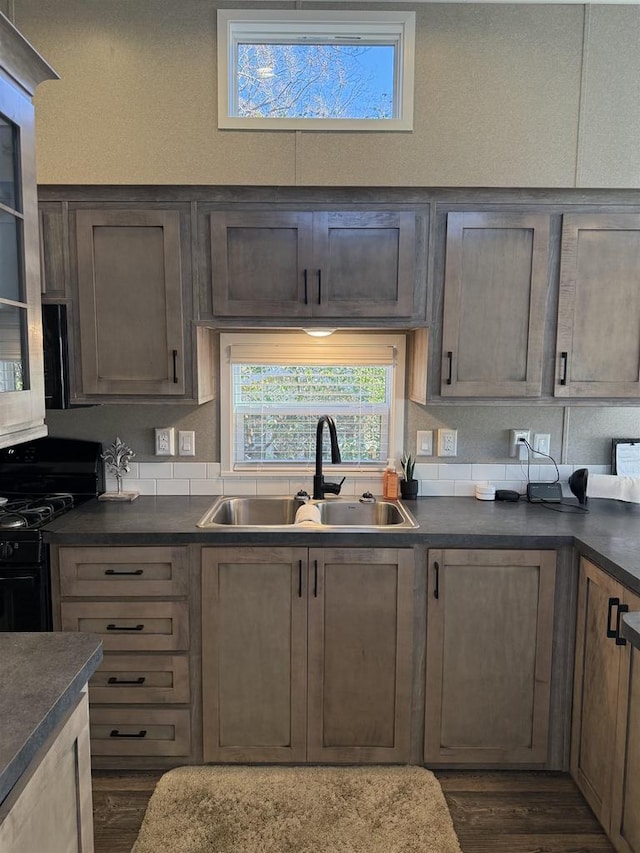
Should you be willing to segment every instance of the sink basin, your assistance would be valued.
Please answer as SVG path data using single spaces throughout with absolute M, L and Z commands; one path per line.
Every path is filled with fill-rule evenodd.
M 240 528 L 244 529 L 285 528 L 291 531 L 308 530 L 320 531 L 341 528 L 360 530 L 412 529 L 419 526 L 404 506 L 394 501 L 379 500 L 373 503 L 361 502 L 357 499 L 333 498 L 310 502 L 318 507 L 321 521 L 319 525 L 301 526 L 294 524 L 297 510 L 302 504 L 294 498 L 277 496 L 243 497 L 220 496 L 197 523 L 200 528 L 211 529 Z

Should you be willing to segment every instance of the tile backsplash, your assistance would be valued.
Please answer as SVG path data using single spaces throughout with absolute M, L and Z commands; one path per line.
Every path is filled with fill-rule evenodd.
M 142 495 L 279 495 L 294 494 L 302 488 L 311 493 L 313 470 L 292 477 L 242 476 L 222 477 L 220 463 L 196 462 L 141 462 L 130 464 L 130 471 L 124 478 L 125 490 L 137 491 Z M 415 475 L 420 484 L 419 496 L 475 496 L 475 485 L 489 483 L 499 489 L 511 489 L 525 493 L 527 480 L 549 482 L 556 480 L 556 472 L 553 464 L 530 464 L 513 464 L 483 463 L 426 463 L 415 465 Z M 347 475 L 340 494 L 350 496 L 357 496 L 367 490 L 378 496 L 382 494 L 382 472 L 377 475 L 352 473 Z M 567 481 L 575 469 L 586 467 L 590 473 L 610 474 L 610 466 L 604 465 L 558 465 L 560 480 L 565 494 L 570 496 Z M 116 480 L 107 476 L 107 490 L 116 490 Z M 331 471 L 326 478 L 334 479 L 341 475 Z

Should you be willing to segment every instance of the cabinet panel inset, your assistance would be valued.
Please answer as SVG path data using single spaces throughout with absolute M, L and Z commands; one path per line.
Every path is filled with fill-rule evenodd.
M 372 568 L 368 565 L 346 565 L 331 563 L 324 568 L 324 665 L 322 694 L 323 744 L 328 747 L 377 745 L 390 748 L 394 746 L 395 724 L 395 710 L 397 593 L 397 565 L 375 565 L 375 583 L 371 582 Z
M 280 664 L 292 658 L 292 636 L 291 563 L 280 564 L 256 565 L 221 564 L 219 568 L 219 663 L 220 715 L 219 726 L 221 747 L 244 745 L 250 742 L 257 746 L 291 746 L 291 672 Z

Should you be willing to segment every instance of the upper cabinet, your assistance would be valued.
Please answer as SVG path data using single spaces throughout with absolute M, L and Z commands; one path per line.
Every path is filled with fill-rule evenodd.
M 283 209 L 272 206 L 270 210 L 252 210 L 214 211 L 210 213 L 211 311 L 213 318 L 273 318 L 285 322 L 325 318 L 335 325 L 356 324 L 360 321 L 372 321 L 377 325 L 391 325 L 396 321 L 424 318 L 426 281 L 418 286 L 420 263 L 418 255 L 423 243 L 418 234 L 422 221 L 413 211 L 367 210 L 311 211 Z
M 587 213 L 564 215 L 563 220 L 556 356 L 556 373 L 554 393 L 557 397 L 640 398 L 640 213 Z
M 539 397 L 542 391 L 544 325 L 549 275 L 549 216 L 540 214 L 450 212 L 447 217 L 441 376 L 440 394 L 444 397 L 486 397 L 490 398 Z
M 44 301 L 68 304 L 71 402 L 76 403 L 108 402 L 121 403 L 153 401 L 202 403 L 213 398 L 214 332 L 192 324 L 193 294 L 190 205 L 107 201 L 99 189 L 64 188 L 59 195 L 48 195 L 40 204 L 40 243 Z
M 81 364 L 81 386 L 84 394 L 143 395 L 183 395 L 185 391 L 185 350 L 182 296 L 182 255 L 180 237 L 180 212 L 173 210 L 77 210 L 75 215 L 78 286 L 78 311 Z
M 0 194 L 0 448 L 46 435 L 43 372 L 38 223 L 36 184 L 33 93 L 38 83 L 57 76 L 4 16 L 0 15 Z

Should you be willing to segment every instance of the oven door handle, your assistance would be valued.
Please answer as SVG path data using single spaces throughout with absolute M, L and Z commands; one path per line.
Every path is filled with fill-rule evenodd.
M 0 584 L 14 585 L 19 582 L 20 583 L 28 582 L 31 586 L 35 586 L 36 579 L 32 574 L 27 576 L 0 577 Z

